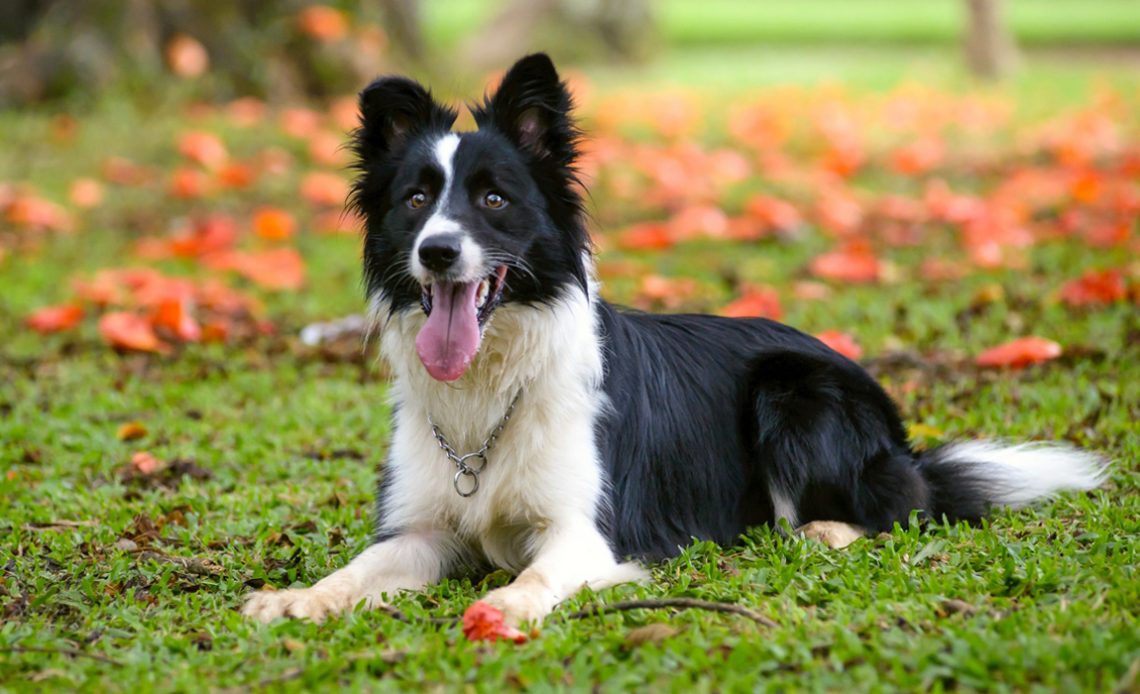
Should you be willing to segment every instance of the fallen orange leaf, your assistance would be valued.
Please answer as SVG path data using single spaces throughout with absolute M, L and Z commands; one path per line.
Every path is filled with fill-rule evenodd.
M 282 110 L 279 119 L 280 127 L 285 134 L 297 138 L 307 138 L 313 135 L 319 129 L 322 118 L 320 114 L 310 109 L 299 107 L 292 107 Z
M 279 208 L 263 207 L 255 212 L 252 223 L 254 233 L 261 238 L 269 240 L 285 240 L 290 238 L 295 234 L 296 223 L 294 217 L 288 212 Z
M 1124 300 L 1128 294 L 1123 274 L 1120 270 L 1106 270 L 1102 271 L 1090 270 L 1078 278 L 1070 281 L 1063 286 L 1060 292 L 1061 299 L 1068 305 L 1073 307 L 1103 304 L 1109 304 Z
M 146 428 L 141 422 L 136 421 L 132 421 L 123 424 L 118 428 L 116 436 L 119 441 L 132 441 L 145 437 L 148 432 Z
M 190 199 L 199 198 L 206 194 L 209 187 L 209 182 L 205 174 L 201 171 L 185 167 L 179 167 L 172 172 L 168 188 L 169 194 L 173 197 L 183 199 Z
M 1026 336 L 986 350 L 976 357 L 975 361 L 978 366 L 991 368 L 998 367 L 1021 368 L 1032 364 L 1041 363 L 1059 357 L 1063 351 L 1061 346 L 1056 342 L 1036 336 Z
M 139 473 L 145 475 L 150 475 L 155 473 L 163 466 L 162 462 L 151 453 L 144 451 L 139 451 L 132 455 L 130 463 L 131 467 Z
M 719 314 L 729 317 L 761 317 L 778 320 L 783 316 L 778 292 L 772 287 L 749 287 L 739 298 L 722 308 Z
M 304 261 L 294 248 L 279 248 L 258 253 L 252 253 L 233 251 L 209 257 L 206 264 L 215 269 L 227 269 L 235 271 L 264 288 L 274 290 L 291 290 L 300 288 L 304 282 Z
M 261 123 L 265 117 L 266 107 L 265 103 L 259 99 L 247 96 L 238 98 L 226 105 L 225 110 L 227 118 L 235 125 L 239 127 L 250 127 Z
M 319 206 L 339 206 L 344 204 L 349 192 L 349 184 L 344 178 L 334 173 L 321 171 L 312 171 L 303 177 L 300 188 L 300 194 L 308 203 Z
M 216 178 L 219 184 L 225 188 L 238 189 L 245 189 L 251 186 L 257 178 L 257 174 L 251 165 L 239 162 L 229 162 L 220 168 L 216 174 Z
M 857 360 L 861 358 L 863 354 L 863 349 L 855 340 L 853 336 L 846 332 L 835 330 L 829 330 L 816 334 L 815 337 L 833 350 L 846 357 L 853 360 Z
M 181 135 L 178 140 L 178 150 L 184 157 L 209 169 L 216 170 L 228 161 L 228 152 L 222 140 L 215 134 L 203 131 L 189 131 Z
M 72 183 L 69 189 L 69 198 L 75 206 L 86 209 L 96 207 L 102 202 L 104 195 L 102 184 L 95 180 L 90 178 L 79 178 Z
M 695 294 L 698 288 L 697 282 L 691 278 L 669 278 L 654 274 L 649 274 L 642 277 L 637 295 L 634 300 L 634 305 L 643 308 L 648 308 L 655 304 L 668 309 L 676 309 Z
M 674 246 L 674 239 L 669 226 L 660 222 L 640 222 L 632 225 L 618 234 L 618 244 L 622 247 L 629 250 L 663 250 Z
M 202 332 L 200 326 L 191 313 L 188 299 L 183 298 L 167 298 L 158 303 L 152 315 L 152 323 L 154 327 L 166 329 L 180 340 L 187 342 L 195 342 L 202 338 Z
M 747 212 L 763 224 L 766 228 L 781 231 L 789 231 L 795 229 L 803 224 L 803 220 L 798 210 L 789 202 L 766 195 L 758 195 L 749 200 L 746 206 Z
M 157 338 L 151 325 L 145 318 L 129 312 L 112 312 L 104 315 L 99 322 L 99 331 L 103 338 L 114 347 L 131 350 L 150 352 L 164 352 L 168 347 Z
M 852 243 L 846 245 L 839 250 L 819 255 L 810 262 L 809 268 L 813 275 L 829 279 L 856 283 L 877 281 L 882 273 L 882 265 L 865 244 Z
M 475 601 L 465 612 L 463 616 L 463 631 L 468 640 L 475 641 L 483 640 L 494 641 L 501 639 L 520 644 L 527 640 L 527 636 L 517 629 L 506 625 L 503 613 L 498 609 L 482 601 Z
M 34 331 L 45 334 L 67 330 L 73 328 L 83 319 L 84 311 L 80 306 L 72 305 L 61 305 L 40 308 L 28 315 L 24 323 Z
M 9 223 L 19 227 L 36 228 L 58 231 L 71 231 L 74 225 L 72 216 L 58 204 L 31 194 L 17 196 L 7 204 L 5 211 L 5 217 Z

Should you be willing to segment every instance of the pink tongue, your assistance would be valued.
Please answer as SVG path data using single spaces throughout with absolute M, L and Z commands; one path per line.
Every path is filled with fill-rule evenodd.
M 416 340 L 417 353 L 430 375 L 439 381 L 454 381 L 465 373 L 474 357 L 479 345 L 480 337 L 475 301 L 479 280 L 469 283 L 459 284 L 448 282 L 437 282 L 433 287 L 432 308 L 425 324 L 418 334 Z

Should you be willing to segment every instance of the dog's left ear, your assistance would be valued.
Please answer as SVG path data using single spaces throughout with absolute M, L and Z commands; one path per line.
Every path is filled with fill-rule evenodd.
M 570 115 L 572 108 L 572 99 L 549 57 L 545 54 L 539 53 L 522 58 L 505 75 L 497 91 L 488 103 L 494 126 L 513 140 L 516 145 L 538 159 L 551 158 L 562 166 L 571 164 L 575 156 L 574 148 L 577 132 Z

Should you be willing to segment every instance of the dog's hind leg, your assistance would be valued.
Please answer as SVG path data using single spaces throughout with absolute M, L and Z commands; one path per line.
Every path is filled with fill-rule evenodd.
M 246 616 L 266 623 L 280 617 L 300 618 L 320 622 L 327 617 L 349 611 L 363 601 L 368 608 L 381 604 L 384 598 L 402 590 L 415 590 L 440 580 L 457 557 L 455 540 L 451 534 L 443 531 L 406 532 L 371 545 L 346 566 L 308 588 L 257 592 L 249 596 L 241 612 Z
M 751 475 L 768 490 L 771 513 L 769 521 L 777 525 L 783 519 L 800 534 L 843 548 L 869 532 L 889 531 L 896 522 L 905 525 L 912 510 L 927 508 L 929 493 L 906 442 L 905 431 L 892 404 L 876 383 L 854 365 L 822 355 L 780 352 L 758 358 L 752 371 L 756 429 L 755 469 Z

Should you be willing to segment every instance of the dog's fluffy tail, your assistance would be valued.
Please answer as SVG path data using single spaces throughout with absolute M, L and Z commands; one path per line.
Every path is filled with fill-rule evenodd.
M 1008 444 L 999 442 L 973 441 L 948 444 L 920 454 L 917 464 L 929 486 L 931 495 L 930 512 L 937 519 L 977 521 L 995 507 L 1019 508 L 1062 491 L 1082 491 L 1096 488 L 1106 479 L 1109 469 L 1108 462 L 1096 454 L 1063 444 L 1047 443 Z

